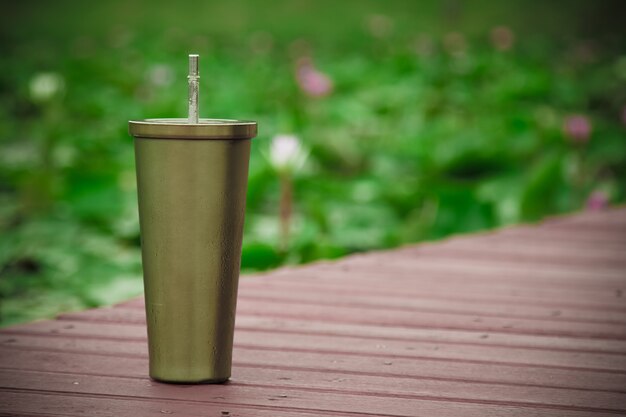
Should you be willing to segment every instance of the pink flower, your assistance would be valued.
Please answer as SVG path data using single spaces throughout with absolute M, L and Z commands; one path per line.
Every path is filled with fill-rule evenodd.
M 497 50 L 502 51 L 506 51 L 511 49 L 513 45 L 515 40 L 515 36 L 513 32 L 509 27 L 505 26 L 498 26 L 493 28 L 491 32 L 491 41 L 493 45 Z
M 333 83 L 329 76 L 315 68 L 310 58 L 301 58 L 298 62 L 296 70 L 296 80 L 302 91 L 312 97 L 321 97 L 329 95 L 333 89 Z
M 590 120 L 586 116 L 582 115 L 572 115 L 565 118 L 563 125 L 563 132 L 565 136 L 574 142 L 579 143 L 585 143 L 589 141 L 592 130 L 592 126 Z
M 605 192 L 598 190 L 592 192 L 589 196 L 587 200 L 586 205 L 588 211 L 599 211 L 607 208 L 609 204 L 609 196 Z

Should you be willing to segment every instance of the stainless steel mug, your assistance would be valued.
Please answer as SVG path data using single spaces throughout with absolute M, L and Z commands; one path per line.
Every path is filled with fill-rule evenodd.
M 141 239 L 149 349 L 150 377 L 160 381 L 184 383 L 217 383 L 226 381 L 231 375 L 233 337 L 251 140 L 256 135 L 257 123 L 234 120 L 202 119 L 190 124 L 187 119 L 147 119 L 129 122 L 129 132 L 134 137 L 138 190 Z

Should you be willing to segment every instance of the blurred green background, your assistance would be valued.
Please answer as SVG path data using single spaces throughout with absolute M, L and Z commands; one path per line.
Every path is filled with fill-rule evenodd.
M 209 117 L 258 120 L 261 131 L 253 143 L 242 266 L 245 271 L 269 269 L 286 263 L 300 263 L 539 219 L 550 214 L 600 209 L 624 200 L 626 189 L 626 47 L 620 1 L 421 1 L 251 0 L 191 2 L 137 1 L 80 2 L 27 0 L 3 5 L 0 33 L 0 326 L 121 300 L 142 293 L 133 145 L 126 128 L 128 119 L 186 116 L 187 53 L 201 54 L 201 115 Z

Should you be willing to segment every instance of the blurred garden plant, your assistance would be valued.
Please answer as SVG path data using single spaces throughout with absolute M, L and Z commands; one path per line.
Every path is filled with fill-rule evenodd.
M 626 64 L 623 35 L 615 33 L 606 42 L 567 33 L 547 35 L 535 30 L 536 17 L 549 18 L 549 29 L 565 31 L 586 6 L 545 6 L 540 17 L 522 1 L 515 3 L 483 2 L 481 7 L 461 8 L 462 2 L 278 1 L 276 8 L 255 0 L 194 4 L 195 15 L 182 18 L 180 5 L 166 2 L 141 6 L 117 1 L 77 4 L 57 14 L 58 2 L 42 3 L 0 26 L 0 161 L 0 326 L 66 311 L 122 300 L 142 291 L 133 149 L 126 121 L 149 117 L 183 117 L 186 113 L 186 54 L 191 51 L 203 54 L 203 113 L 208 117 L 258 120 L 260 133 L 252 149 L 242 264 L 245 272 L 433 239 L 580 210 L 601 210 L 624 201 L 626 190 Z M 506 11 L 507 21 L 486 21 L 485 9 Z M 152 18 L 113 25 L 123 8 L 125 18 L 141 19 L 148 9 Z M 523 26 L 524 13 L 532 13 L 533 27 Z
M 281 134 L 273 137 L 270 144 L 268 158 L 270 164 L 277 174 L 280 182 L 279 212 L 280 226 L 280 244 L 283 251 L 287 250 L 289 246 L 289 238 L 291 227 L 293 208 L 293 178 L 303 166 L 307 158 L 307 152 L 303 147 L 299 138 L 294 135 Z

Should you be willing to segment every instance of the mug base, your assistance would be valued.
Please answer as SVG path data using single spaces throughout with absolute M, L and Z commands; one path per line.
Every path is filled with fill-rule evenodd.
M 229 377 L 223 378 L 213 378 L 194 380 L 179 380 L 181 379 L 174 380 L 166 378 L 163 378 L 151 375 L 150 378 L 157 382 L 163 383 L 183 385 L 200 384 L 222 384 L 228 382 L 230 378 Z

